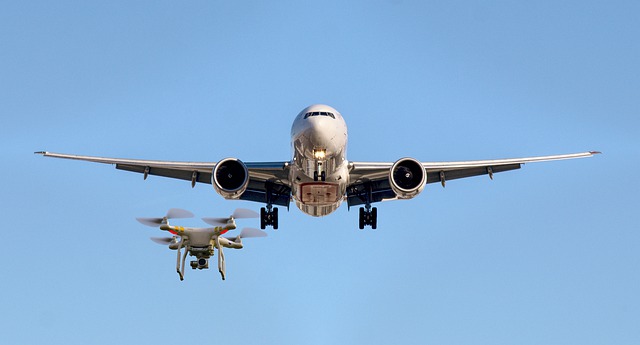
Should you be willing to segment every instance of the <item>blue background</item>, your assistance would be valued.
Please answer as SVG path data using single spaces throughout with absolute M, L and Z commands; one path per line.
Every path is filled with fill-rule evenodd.
M 4 240 L 0 286 L 0 332 L 6 344 L 49 344 L 178 343 L 182 341 L 236 344 L 640 344 L 639 160 L 640 156 L 640 5 L 635 1 L 442 2 L 394 1 L 253 2 L 219 1 L 5 1 L 0 6 L 0 119 L 2 163 L 0 189 Z M 280 229 L 263 239 L 247 239 L 243 251 L 227 250 L 227 280 L 222 282 L 216 270 L 188 271 L 182 283 L 174 271 L 175 253 L 147 240 L 163 233 L 135 222 L 135 217 L 162 216 L 169 207 L 187 208 L 200 216 L 225 216 L 238 206 L 257 210 L 261 204 L 224 200 L 207 184 L 191 189 L 189 182 L 118 171 L 106 165 L 43 158 L 32 153 L 39 150 L 111 157 L 204 161 L 233 157 L 248 161 L 282 161 L 291 159 L 290 126 L 297 112 L 312 103 L 326 103 L 341 111 L 349 127 L 348 159 L 359 161 L 393 161 L 406 156 L 428 161 L 504 158 L 601 150 L 605 154 L 589 159 L 531 164 L 518 171 L 449 182 L 446 188 L 431 184 L 415 200 L 378 203 L 379 230 L 357 230 L 357 213 L 343 205 L 333 215 L 314 219 L 294 208 L 280 210 Z M 244 220 L 240 225 L 258 227 L 258 220 Z M 203 224 L 194 218 L 180 225 Z

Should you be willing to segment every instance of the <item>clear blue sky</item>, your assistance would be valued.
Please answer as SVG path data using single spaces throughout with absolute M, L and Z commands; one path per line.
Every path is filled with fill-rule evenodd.
M 2 163 L 0 188 L 4 241 L 0 287 L 0 335 L 6 344 L 105 344 L 205 342 L 243 344 L 640 344 L 640 183 L 640 4 L 636 1 L 443 1 L 395 1 L 249 2 L 225 1 L 15 1 L 0 4 L 0 118 Z M 207 161 L 233 156 L 246 161 L 290 160 L 289 128 L 297 112 L 312 103 L 326 103 L 340 110 L 349 125 L 349 160 L 392 161 L 407 155 L 425 161 L 502 158 L 602 150 L 597 158 L 525 165 L 521 170 L 496 175 L 494 181 L 481 177 L 428 186 L 416 199 L 378 204 L 379 230 L 357 230 L 357 213 L 344 206 L 325 218 L 307 217 L 294 207 L 281 210 L 279 230 L 262 239 L 247 240 L 243 251 L 227 251 L 227 282 L 215 271 L 188 271 L 182 283 L 174 271 L 175 253 L 147 240 L 161 232 L 138 224 L 134 217 L 162 215 L 170 207 L 188 208 L 199 216 L 225 216 L 237 207 L 260 208 L 259 204 L 223 200 L 208 184 L 191 189 L 187 182 L 117 171 L 112 166 L 42 158 L 32 153 L 41 150 L 113 157 Z M 256 227 L 257 219 L 241 223 Z M 199 225 L 197 218 L 182 224 Z

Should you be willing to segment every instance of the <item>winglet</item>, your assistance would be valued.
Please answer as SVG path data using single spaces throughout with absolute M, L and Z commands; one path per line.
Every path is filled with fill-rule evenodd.
M 589 151 L 589 153 L 593 155 L 598 154 L 602 154 L 602 152 L 598 151 Z
M 46 151 L 36 151 L 38 152 L 34 152 L 34 154 L 39 154 L 44 156 L 45 155 L 49 152 Z

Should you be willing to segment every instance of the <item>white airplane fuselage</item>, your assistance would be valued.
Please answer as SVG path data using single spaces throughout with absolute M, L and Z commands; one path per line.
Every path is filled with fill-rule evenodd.
M 292 195 L 297 207 L 304 213 L 314 216 L 322 216 L 330 214 L 338 208 L 343 200 L 349 180 L 348 163 L 346 157 L 347 135 L 347 125 L 339 112 L 330 106 L 316 104 L 303 109 L 294 120 L 291 131 L 291 139 L 293 155 L 291 163 L 290 176 Z

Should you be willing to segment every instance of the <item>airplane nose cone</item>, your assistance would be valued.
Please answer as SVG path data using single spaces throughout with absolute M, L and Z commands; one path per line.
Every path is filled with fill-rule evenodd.
M 308 137 L 312 145 L 317 146 L 322 146 L 331 141 L 333 135 L 332 135 L 330 127 L 325 123 L 321 121 L 310 121 L 310 125 L 308 131 Z
M 319 119 L 312 119 L 309 121 L 309 127 L 307 128 L 306 135 L 311 145 L 316 148 L 323 148 L 327 150 L 327 154 L 333 153 L 337 150 L 346 145 L 346 133 L 340 130 L 339 122 L 333 119 L 321 118 Z
M 345 122 L 339 113 L 332 108 L 322 105 L 314 105 L 304 109 L 298 115 L 292 126 L 291 134 L 294 151 L 302 157 L 313 160 L 321 159 L 322 156 L 329 158 L 338 155 L 343 155 L 346 148 L 347 138 L 347 130 Z

